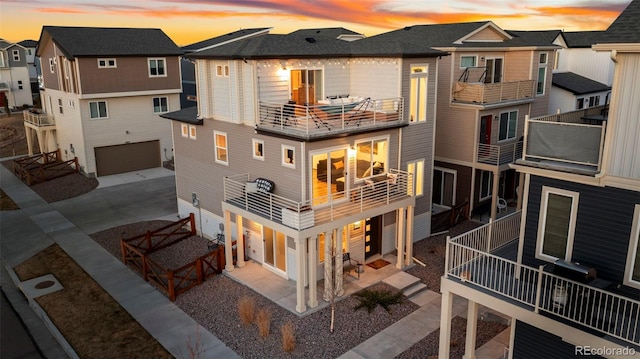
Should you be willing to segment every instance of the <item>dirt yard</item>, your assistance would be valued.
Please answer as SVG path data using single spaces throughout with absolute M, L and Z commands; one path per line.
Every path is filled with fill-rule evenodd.
M 28 154 L 28 151 L 22 112 L 16 112 L 9 116 L 4 115 L 0 117 L 0 158 L 10 157 Z M 34 144 L 37 149 L 37 139 Z

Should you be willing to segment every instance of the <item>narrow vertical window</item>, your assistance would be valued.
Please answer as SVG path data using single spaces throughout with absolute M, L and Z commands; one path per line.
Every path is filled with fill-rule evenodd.
M 227 134 L 223 132 L 214 131 L 214 136 L 215 158 L 215 162 L 226 165 L 228 165 L 228 151 Z
M 552 261 L 559 259 L 570 261 L 571 257 L 577 214 L 579 193 L 545 186 L 542 191 L 542 195 L 539 218 L 537 243 L 536 250 L 536 257 L 542 259 Z

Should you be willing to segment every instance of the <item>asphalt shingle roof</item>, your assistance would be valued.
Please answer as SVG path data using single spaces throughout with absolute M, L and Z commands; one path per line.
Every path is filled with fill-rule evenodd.
M 186 52 L 197 51 L 201 49 L 217 45 L 228 41 L 232 41 L 236 39 L 261 33 L 266 31 L 271 28 L 254 28 L 252 29 L 243 29 L 201 41 L 188 45 L 181 47 Z
M 633 0 L 619 16 L 601 36 L 598 40 L 598 43 L 640 43 L 640 0 Z
M 197 106 L 191 106 L 180 110 L 167 113 L 159 115 L 160 117 L 185 123 L 197 125 L 203 125 L 203 119 L 197 119 L 198 111 Z
M 576 95 L 580 95 L 611 90 L 611 87 L 599 82 L 582 76 L 571 72 L 567 72 L 563 73 L 554 73 L 552 79 L 552 85 L 570 92 Z
M 605 31 L 578 31 L 576 32 L 563 32 L 563 36 L 568 47 L 571 48 L 591 48 L 591 46 L 597 43 L 599 38 Z
M 144 28 L 108 28 L 43 26 L 40 42 L 45 35 L 49 35 L 68 58 L 102 56 L 141 56 L 180 55 L 184 52 L 160 29 Z
M 36 47 L 37 43 L 37 41 L 33 40 L 24 40 L 17 43 L 20 45 L 26 47 Z

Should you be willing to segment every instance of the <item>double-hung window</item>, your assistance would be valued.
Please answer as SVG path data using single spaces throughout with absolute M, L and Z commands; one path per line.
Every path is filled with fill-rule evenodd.
M 517 110 L 514 111 L 504 112 L 500 114 L 499 123 L 499 141 L 515 138 L 517 130 L 517 126 L 518 112 Z
M 214 131 L 214 136 L 215 158 L 215 162 L 226 165 L 228 165 L 228 149 L 227 134 L 224 132 Z
M 474 56 L 470 56 L 466 55 L 468 56 L 461 56 L 460 61 L 460 68 L 464 68 L 475 67 L 477 66 L 477 56 L 473 55 Z
M 547 71 L 548 55 L 545 51 L 539 54 L 538 74 L 536 92 L 537 95 L 542 95 L 545 93 L 546 75 Z
M 420 159 L 420 160 L 408 162 L 407 165 L 407 172 L 412 175 L 414 179 L 413 183 L 413 187 L 415 196 L 422 196 L 424 193 L 424 166 L 425 162 L 424 159 Z M 408 187 L 408 194 L 412 195 L 414 193 L 409 193 L 412 191 L 412 187 Z
M 148 58 L 149 72 L 149 76 L 152 77 L 165 77 L 166 75 L 166 60 L 163 58 L 150 58 L 149 60 Z
M 19 50 L 12 50 L 13 60 L 13 61 L 18 62 L 16 61 L 20 61 L 20 54 Z
M 578 207 L 579 193 L 545 186 L 543 185 L 538 226 L 538 230 L 536 250 L 536 257 L 543 260 L 552 261 L 559 259 L 570 261 L 572 253 Z
M 155 114 L 164 113 L 168 112 L 168 101 L 167 97 L 154 97 L 153 100 L 153 113 Z
M 388 146 L 389 137 L 383 137 L 381 138 L 367 140 L 356 143 L 356 179 L 364 179 L 386 173 L 388 166 Z
M 107 105 L 106 101 L 96 101 L 92 102 L 89 102 L 90 116 L 91 119 L 99 119 L 108 118 Z
M 636 204 L 634 210 L 633 222 L 630 237 L 626 268 L 623 283 L 629 286 L 640 288 L 640 204 Z
M 115 68 L 117 67 L 115 58 L 101 58 L 97 60 L 98 62 L 98 68 Z

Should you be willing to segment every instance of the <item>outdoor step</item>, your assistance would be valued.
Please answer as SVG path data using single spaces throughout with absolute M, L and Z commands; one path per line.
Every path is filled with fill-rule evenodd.
M 414 296 L 427 289 L 427 288 L 426 284 L 419 282 L 407 288 L 406 287 L 403 291 L 404 295 L 409 298 Z
M 414 276 L 403 271 L 401 271 L 383 280 L 383 282 L 398 289 L 403 291 L 421 281 L 420 279 Z
M 435 300 L 439 299 L 441 296 L 441 294 L 425 288 L 425 289 L 413 294 L 409 299 L 412 302 L 422 307 Z

